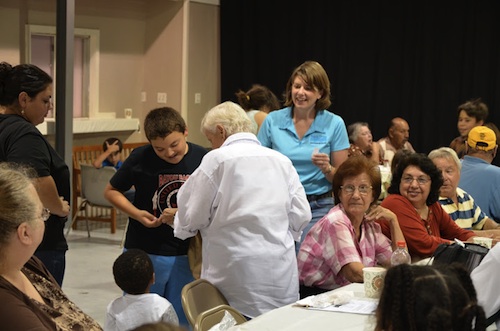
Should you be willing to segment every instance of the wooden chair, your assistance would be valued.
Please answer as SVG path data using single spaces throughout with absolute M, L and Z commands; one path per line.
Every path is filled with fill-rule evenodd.
M 134 149 L 148 144 L 147 142 L 141 142 L 137 143 L 129 143 L 123 144 L 122 157 L 122 161 L 124 161 L 131 153 Z

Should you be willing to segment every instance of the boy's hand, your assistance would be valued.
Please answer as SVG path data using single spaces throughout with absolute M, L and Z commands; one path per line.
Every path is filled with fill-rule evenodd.
M 140 217 L 134 218 L 137 220 L 142 223 L 145 227 L 151 228 L 155 228 L 163 224 L 160 219 L 161 218 L 156 218 L 155 216 L 148 212 L 144 210 L 141 210 L 139 215 L 138 216 Z
M 111 154 L 112 153 L 119 151 L 119 149 L 118 140 L 114 140 L 116 141 L 111 144 L 111 146 L 107 141 L 106 143 L 108 152 L 109 150 Z

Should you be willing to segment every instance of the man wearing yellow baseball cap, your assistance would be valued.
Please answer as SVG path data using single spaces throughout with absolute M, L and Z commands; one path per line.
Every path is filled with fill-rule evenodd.
M 500 168 L 491 164 L 496 154 L 497 150 L 496 136 L 493 130 L 485 126 L 477 126 L 470 130 L 467 140 L 466 147 L 466 154 L 462 162 L 461 176 L 460 181 L 458 186 L 473 196 L 478 206 L 492 219 L 500 224 Z

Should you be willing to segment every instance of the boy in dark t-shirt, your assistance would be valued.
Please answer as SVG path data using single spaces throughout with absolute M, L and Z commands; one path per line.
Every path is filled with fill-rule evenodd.
M 187 142 L 187 127 L 181 115 L 171 107 L 156 108 L 149 112 L 145 119 L 144 126 L 145 134 L 150 144 L 135 149 L 112 178 L 105 191 L 106 198 L 118 209 L 129 215 L 129 224 L 126 235 L 125 249 L 137 248 L 146 251 L 153 262 L 156 276 L 155 284 L 151 288 L 151 293 L 156 293 L 164 297 L 173 304 L 181 325 L 188 325 L 181 303 L 181 290 L 184 285 L 194 280 L 189 265 L 187 254 L 189 240 L 181 240 L 174 237 L 172 228 L 161 221 L 160 217 L 165 209 L 174 210 L 177 206 L 177 194 L 178 190 L 199 165 L 207 150 L 200 146 Z M 128 191 L 133 185 L 136 189 L 135 198 L 132 204 L 122 193 Z

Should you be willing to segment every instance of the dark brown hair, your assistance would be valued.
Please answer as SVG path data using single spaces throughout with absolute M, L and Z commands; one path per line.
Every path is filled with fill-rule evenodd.
M 118 141 L 117 146 L 118 144 L 119 150 L 118 152 L 122 152 L 123 148 L 123 144 L 120 139 L 113 137 L 106 139 L 103 143 L 103 151 L 106 151 L 108 148 L 107 144 L 111 145 Z
M 150 257 L 143 251 L 139 249 L 129 249 L 120 255 L 115 261 L 113 265 L 113 273 L 116 284 L 126 293 L 136 295 L 145 293 L 153 278 L 154 272 L 154 268 Z
M 402 158 L 394 171 L 390 186 L 388 189 L 388 193 L 393 194 L 400 194 L 400 185 L 403 173 L 406 168 L 410 166 L 414 166 L 417 167 L 431 178 L 431 185 L 429 195 L 426 201 L 426 205 L 429 206 L 438 201 L 440 188 L 443 184 L 443 179 L 442 174 L 433 162 L 427 155 L 420 153 L 414 153 Z
M 246 111 L 255 110 L 259 110 L 263 111 L 266 106 L 270 112 L 278 109 L 281 107 L 278 99 L 272 91 L 266 87 L 258 84 L 254 84 L 249 90 L 245 92 L 241 90 L 235 93 L 238 100 L 239 105 Z
M 13 67 L 9 63 L 1 62 L 0 65 L 0 105 L 5 106 L 9 106 L 18 102 L 18 97 L 21 92 L 26 92 L 32 99 L 39 93 L 45 90 L 54 80 L 44 71 L 35 65 L 29 64 L 20 64 Z
M 423 266 L 402 264 L 388 269 L 384 282 L 383 289 L 376 312 L 376 331 L 443 331 L 447 330 L 462 331 L 482 331 L 486 329 L 485 316 L 483 309 L 477 304 L 476 292 L 469 274 L 461 265 L 455 264 L 440 266 Z
M 317 61 L 306 61 L 295 69 L 292 73 L 286 85 L 285 100 L 284 105 L 288 107 L 293 105 L 292 94 L 292 88 L 294 81 L 297 76 L 303 79 L 306 84 L 307 84 L 321 93 L 321 98 L 316 101 L 315 108 L 316 111 L 326 109 L 331 105 L 330 94 L 330 82 L 327 74 L 323 67 Z
M 149 141 L 153 140 L 157 138 L 164 138 L 173 132 L 179 132 L 184 133 L 187 128 L 184 120 L 179 112 L 174 109 L 170 107 L 163 107 L 151 110 L 147 115 L 144 122 L 144 129 L 146 137 Z
M 462 110 L 465 111 L 468 116 L 476 119 L 476 121 L 481 121 L 485 122 L 488 117 L 489 113 L 488 106 L 484 103 L 482 102 L 481 98 L 477 98 L 477 99 L 470 100 L 460 105 L 457 110 L 458 116 Z

